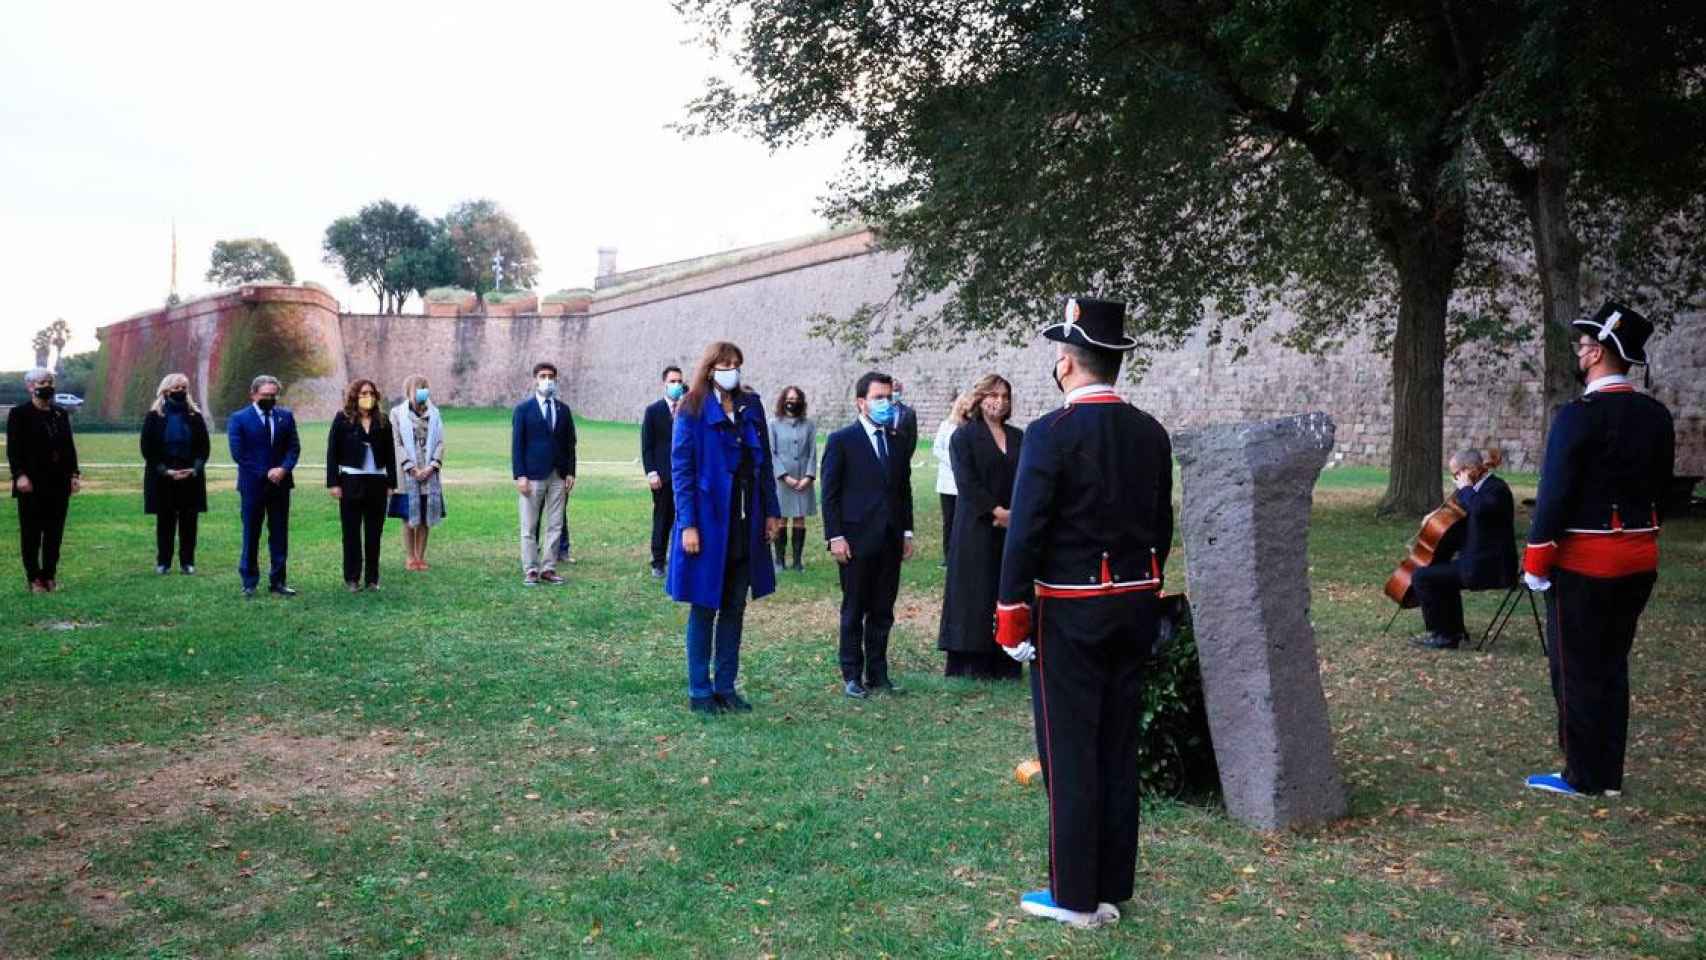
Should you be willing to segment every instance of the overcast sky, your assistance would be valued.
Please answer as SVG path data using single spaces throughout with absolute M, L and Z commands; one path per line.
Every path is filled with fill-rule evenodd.
M 326 284 L 348 308 L 372 311 L 376 301 L 321 261 L 320 239 L 328 222 L 385 197 L 437 217 L 458 200 L 489 196 L 506 208 L 532 237 L 541 262 L 540 290 L 591 285 L 599 245 L 616 246 L 624 269 L 810 232 L 824 226 L 816 211 L 845 151 L 836 143 L 774 154 L 735 136 L 688 140 L 669 130 L 714 67 L 665 0 L 579 0 L 567 3 L 466 2 L 96 3 L 62 1 L 9 7 L 0 36 L 0 276 L 9 302 L 0 314 L 0 370 L 28 366 L 30 334 L 60 316 L 75 330 L 67 353 L 95 349 L 94 328 L 162 303 L 168 291 L 171 223 L 177 219 L 180 294 L 205 293 L 208 252 L 217 239 L 262 236 L 281 244 L 301 279 Z

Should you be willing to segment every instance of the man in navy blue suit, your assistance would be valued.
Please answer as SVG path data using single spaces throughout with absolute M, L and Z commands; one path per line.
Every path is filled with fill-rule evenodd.
M 653 500 L 651 547 L 651 571 L 654 578 L 664 578 L 668 557 L 668 545 L 675 518 L 673 490 L 671 479 L 671 448 L 674 415 L 680 400 L 687 392 L 683 374 L 679 367 L 670 364 L 662 373 L 663 397 L 648 405 L 644 412 L 641 430 L 641 460 Z
M 281 386 L 276 378 L 263 374 L 254 378 L 251 385 L 251 405 L 231 414 L 227 424 L 230 453 L 237 467 L 237 481 L 243 529 L 243 542 L 238 569 L 244 597 L 253 597 L 259 582 L 258 551 L 263 519 L 267 527 L 270 562 L 269 581 L 270 593 L 291 597 L 297 592 L 287 585 L 288 520 L 293 471 L 300 456 L 300 444 L 295 420 L 290 410 L 276 405 Z
M 1412 582 L 1423 613 L 1426 633 L 1412 639 L 1413 644 L 1432 649 L 1456 649 L 1467 640 L 1461 595 L 1462 591 L 1510 588 L 1518 578 L 1514 528 L 1514 500 L 1508 485 L 1492 471 L 1481 451 L 1470 449 L 1452 455 L 1449 466 L 1458 489 L 1453 495 L 1468 517 L 1452 527 L 1436 551 L 1433 563 L 1414 572 Z
M 521 554 L 525 585 L 561 584 L 566 581 L 556 570 L 565 516 L 565 499 L 574 486 L 576 469 L 576 432 L 570 407 L 558 399 L 557 369 L 552 363 L 542 361 L 534 366 L 534 393 L 515 407 L 512 417 L 512 470 L 519 496 Z
M 830 551 L 839 566 L 842 591 L 839 654 L 845 696 L 863 700 L 872 689 L 897 692 L 889 676 L 887 651 L 902 562 L 913 554 L 913 508 L 909 461 L 893 431 L 895 412 L 892 377 L 875 371 L 864 374 L 856 384 L 857 421 L 829 435 L 822 462 L 822 504 L 825 533 Z

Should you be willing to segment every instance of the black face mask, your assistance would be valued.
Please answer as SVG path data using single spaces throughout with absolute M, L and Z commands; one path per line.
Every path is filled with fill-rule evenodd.
M 38 386 L 34 388 L 33 394 L 37 398 L 45 400 L 50 400 L 53 398 L 55 389 L 53 386 Z
M 167 398 L 168 403 L 178 406 L 182 406 L 187 404 L 187 391 L 168 391 Z
M 1059 391 L 1065 393 L 1065 389 L 1061 379 L 1058 373 L 1058 358 L 1051 367 L 1051 378 Z
M 274 408 L 276 404 L 276 397 L 263 397 L 256 400 L 256 404 L 262 412 L 270 413 Z
M 802 404 L 798 401 L 790 401 L 786 403 L 784 408 L 786 412 L 793 415 L 797 415 L 801 412 Z

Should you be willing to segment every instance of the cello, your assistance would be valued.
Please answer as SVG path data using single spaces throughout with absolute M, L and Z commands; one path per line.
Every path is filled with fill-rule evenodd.
M 1402 609 L 1409 609 L 1420 605 L 1413 587 L 1413 576 L 1415 571 L 1432 563 L 1443 539 L 1454 526 L 1468 517 L 1454 490 L 1440 507 L 1427 514 L 1423 519 L 1417 534 L 1408 547 L 1406 554 L 1384 585 L 1384 594 Z M 1502 461 L 1502 452 L 1495 448 L 1484 451 L 1484 466 L 1471 482 L 1499 466 Z

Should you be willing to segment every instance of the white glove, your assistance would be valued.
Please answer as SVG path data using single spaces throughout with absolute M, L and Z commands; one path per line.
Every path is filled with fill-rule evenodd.
M 1523 575 L 1523 579 L 1526 585 L 1531 591 L 1538 592 L 1543 592 L 1549 590 L 1551 586 L 1550 580 L 1525 572 Z
M 1033 660 L 1036 654 L 1034 646 L 1028 639 L 1013 646 L 1001 648 L 1016 662 L 1023 663 Z

